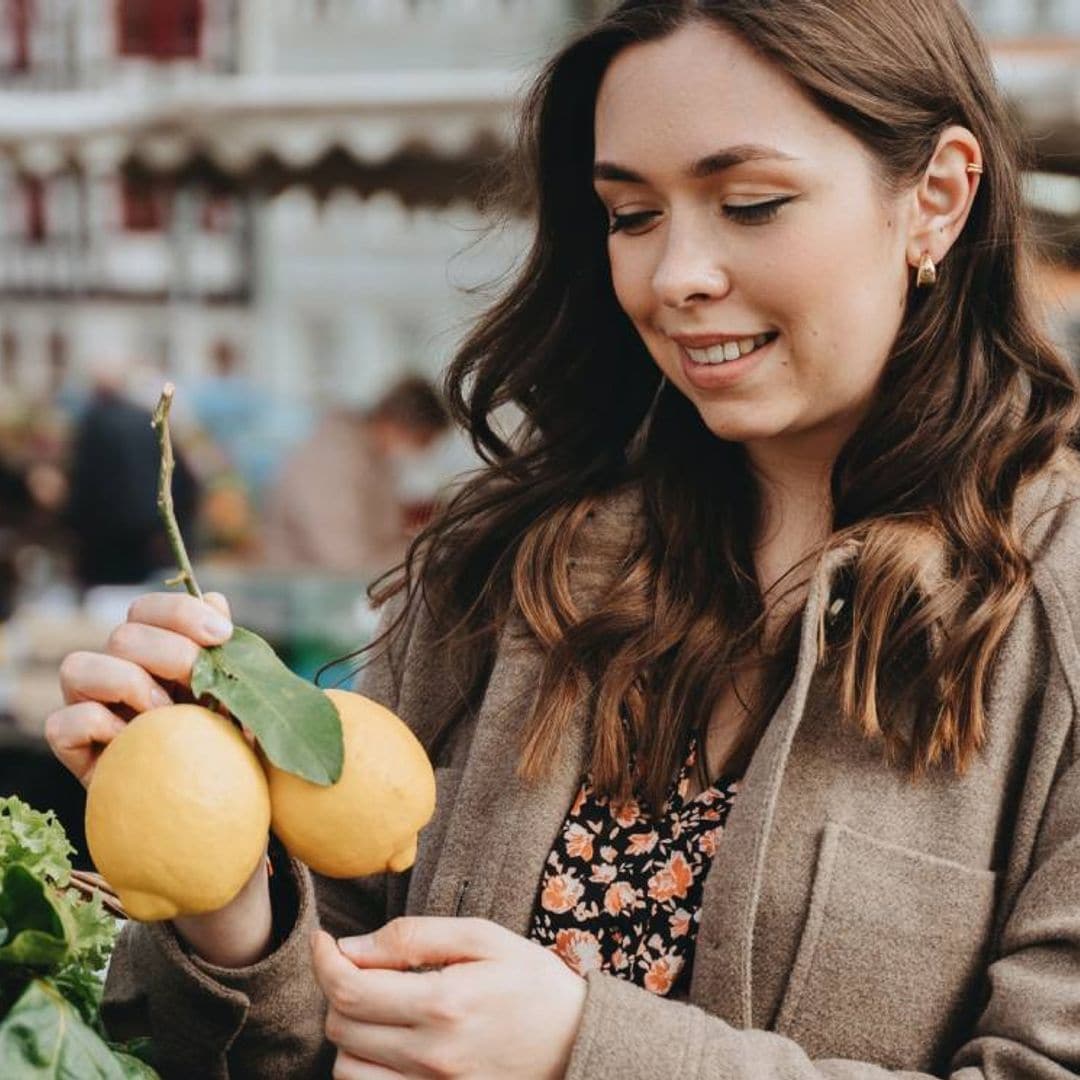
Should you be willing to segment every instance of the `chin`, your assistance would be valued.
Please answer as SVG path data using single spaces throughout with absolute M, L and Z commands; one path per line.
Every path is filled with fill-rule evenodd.
M 749 410 L 710 407 L 706 405 L 697 409 L 707 429 L 716 437 L 730 442 L 745 443 L 755 442 L 775 437 L 784 433 L 786 425 L 761 415 L 760 410 L 755 410 L 756 415 L 751 415 Z

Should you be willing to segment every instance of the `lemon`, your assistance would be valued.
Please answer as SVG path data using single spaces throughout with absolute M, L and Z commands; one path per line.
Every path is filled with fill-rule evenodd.
M 235 725 L 214 712 L 196 705 L 178 704 L 151 710 L 136 717 L 103 751 L 89 785 L 86 808 L 86 833 L 91 858 L 134 920 L 151 921 L 215 911 L 227 905 L 250 878 L 265 850 L 270 822 L 270 803 L 265 775 L 255 754 Z
M 277 768 L 263 758 L 269 784 L 273 830 L 290 853 L 324 876 L 344 878 L 408 869 L 415 859 L 418 833 L 433 815 L 435 804 L 434 773 L 421 743 L 398 717 L 376 702 L 350 691 L 326 690 L 341 718 L 344 740 L 343 774 L 333 786 L 318 785 Z

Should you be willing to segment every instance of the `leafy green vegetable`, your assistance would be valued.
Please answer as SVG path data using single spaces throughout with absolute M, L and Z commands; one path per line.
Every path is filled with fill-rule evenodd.
M 0 869 L 18 862 L 34 875 L 62 887 L 68 885 L 71 870 L 70 857 L 75 851 L 53 811 L 39 812 L 15 797 L 0 798 Z
M 100 893 L 88 900 L 72 890 L 70 856 L 74 851 L 53 812 L 37 812 L 15 797 L 0 798 L 0 1077 L 91 1080 L 156 1080 L 157 1074 L 142 1058 L 146 1049 L 109 1044 L 100 1017 L 104 970 L 117 936 L 116 922 L 104 907 Z
M 21 1080 L 54 1080 L 58 1077 L 91 1080 L 122 1080 L 137 1073 L 126 1072 L 114 1053 L 82 1019 L 57 990 L 44 980 L 33 980 L 0 1025 L 0 1075 Z
M 317 784 L 330 785 L 340 778 L 344 758 L 343 737 L 340 718 L 331 700 L 317 687 L 291 672 L 261 637 L 238 626 L 229 640 L 221 646 L 200 650 L 192 672 L 191 689 L 198 696 L 206 693 L 225 706 L 246 727 L 252 731 L 271 763 Z

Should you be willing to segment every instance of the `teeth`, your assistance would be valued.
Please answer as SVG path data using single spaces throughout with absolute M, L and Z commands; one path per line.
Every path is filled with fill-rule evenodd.
M 686 348 L 687 353 L 695 363 L 716 365 L 747 355 L 768 342 L 772 336 L 767 333 L 712 346 L 704 349 Z

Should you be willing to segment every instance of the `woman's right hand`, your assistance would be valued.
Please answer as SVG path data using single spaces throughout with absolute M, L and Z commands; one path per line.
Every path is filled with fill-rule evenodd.
M 124 729 L 127 719 L 155 707 L 194 700 L 190 690 L 191 672 L 201 647 L 221 644 L 233 634 L 228 602 L 220 593 L 207 593 L 203 601 L 184 593 L 152 593 L 139 597 L 130 607 L 127 620 L 112 631 L 103 652 L 74 652 L 65 657 L 60 666 L 60 679 L 65 705 L 46 719 L 46 739 L 54 755 L 87 787 L 103 748 Z M 261 860 L 248 883 L 224 909 L 207 914 L 173 919 L 178 933 L 205 959 L 226 967 L 241 967 L 260 959 L 269 950 L 272 936 L 272 917 L 266 864 Z
M 232 628 L 228 603 L 220 593 L 207 593 L 203 601 L 184 593 L 152 593 L 139 597 L 130 607 L 127 620 L 113 630 L 102 653 L 81 651 L 68 654 L 60 665 L 60 681 L 65 705 L 46 719 L 45 737 L 53 753 L 84 786 L 88 785 L 101 752 L 135 714 L 176 701 L 191 701 L 190 684 L 192 669 L 201 647 L 221 644 L 231 636 Z

